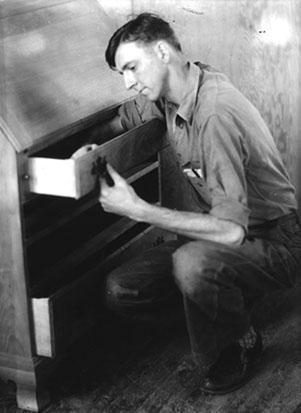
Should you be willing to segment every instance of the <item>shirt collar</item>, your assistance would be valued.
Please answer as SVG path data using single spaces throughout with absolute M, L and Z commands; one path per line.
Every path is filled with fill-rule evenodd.
M 186 93 L 183 98 L 181 103 L 178 108 L 177 113 L 181 118 L 188 122 L 190 122 L 192 118 L 194 111 L 197 96 L 199 87 L 199 80 L 201 72 L 198 66 L 192 63 L 193 62 L 188 62 L 188 73 L 187 77 L 188 83 L 187 81 L 188 87 Z

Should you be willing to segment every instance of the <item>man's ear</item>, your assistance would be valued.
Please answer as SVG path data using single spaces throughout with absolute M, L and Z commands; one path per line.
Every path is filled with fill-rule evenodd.
M 160 60 L 164 63 L 168 63 L 170 59 L 170 47 L 167 42 L 163 41 L 165 40 L 161 40 L 156 43 L 154 48 L 155 52 Z

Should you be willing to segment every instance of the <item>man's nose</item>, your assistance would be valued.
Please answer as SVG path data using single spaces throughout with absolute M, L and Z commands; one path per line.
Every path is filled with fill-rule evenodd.
M 130 71 L 128 72 L 124 72 L 124 80 L 126 89 L 128 90 L 134 87 L 136 84 L 137 83 L 134 74 Z

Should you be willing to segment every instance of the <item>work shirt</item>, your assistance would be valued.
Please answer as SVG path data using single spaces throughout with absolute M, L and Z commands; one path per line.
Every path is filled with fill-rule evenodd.
M 163 99 L 155 103 L 149 101 L 143 95 L 139 95 L 132 101 L 127 102 L 120 108 L 121 122 L 126 129 L 130 129 L 140 123 L 155 117 L 165 119 L 169 137 L 182 167 L 194 173 L 195 179 L 199 179 L 201 185 L 205 184 L 207 190 L 210 215 L 235 222 L 247 229 L 249 225 L 256 225 L 285 215 L 296 209 L 295 192 L 274 141 L 263 119 L 257 110 L 233 85 L 225 75 L 199 63 L 195 64 L 188 62 L 187 91 L 180 105 L 176 105 Z

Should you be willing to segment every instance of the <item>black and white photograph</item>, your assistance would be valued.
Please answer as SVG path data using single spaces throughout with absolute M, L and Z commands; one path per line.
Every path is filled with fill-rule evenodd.
M 301 0 L 0 0 L 0 413 L 301 413 Z

